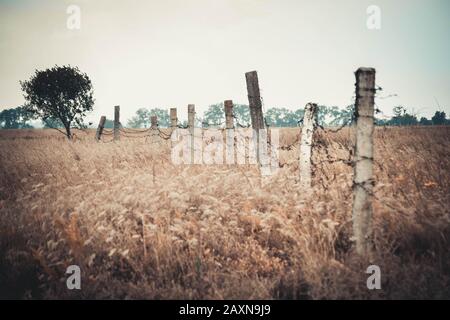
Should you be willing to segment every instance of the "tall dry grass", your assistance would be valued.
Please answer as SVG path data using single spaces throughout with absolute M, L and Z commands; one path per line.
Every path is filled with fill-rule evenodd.
M 298 145 L 281 151 L 281 168 L 278 174 L 262 181 L 257 166 L 175 166 L 170 163 L 170 143 L 151 139 L 123 139 L 118 143 L 95 143 L 92 134 L 77 133 L 77 138 L 72 144 L 56 133 L 46 130 L 0 131 L 0 294 L 2 298 L 83 298 L 294 299 L 311 299 L 450 298 L 450 127 L 413 127 L 409 128 L 377 128 L 375 135 L 375 171 L 374 228 L 375 250 L 371 261 L 360 258 L 353 253 L 351 236 L 352 167 L 342 160 L 349 159 L 353 144 L 351 128 L 336 133 L 319 131 L 314 135 L 314 190 L 301 190 L 298 181 Z M 66 267 L 73 264 L 80 265 L 82 272 L 82 290 L 69 291 L 66 287 Z M 382 290 L 367 290 L 365 269 L 371 264 L 380 265 L 382 273 Z M 280 145 L 292 145 L 299 133 L 299 129 L 282 129 Z

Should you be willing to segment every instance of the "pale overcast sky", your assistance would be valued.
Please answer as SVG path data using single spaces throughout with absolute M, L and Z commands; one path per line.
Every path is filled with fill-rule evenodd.
M 450 114 L 450 63 L 449 58 L 450 0 L 317 0 L 313 1 L 293 0 L 131 0 L 124 1 L 0 0 L 0 109 L 18 106 L 24 102 L 18 81 L 28 79 L 35 70 L 66 64 L 77 66 L 89 75 L 94 85 L 96 104 L 89 119 L 97 122 L 100 114 L 112 118 L 114 105 L 121 105 L 122 119 L 129 119 L 139 107 L 179 108 L 180 117 L 184 118 L 188 103 L 194 103 L 200 113 L 210 104 L 230 99 L 238 103 L 248 103 L 244 72 L 258 70 L 265 107 L 303 108 L 308 101 L 343 107 L 350 104 L 354 91 L 354 71 L 361 66 L 377 68 L 377 84 L 384 88 L 381 96 L 397 93 L 398 97 L 376 101 L 383 111 L 390 115 L 393 105 L 404 105 L 421 115 L 430 116 L 439 103 L 442 110 Z M 81 8 L 81 30 L 69 30 L 66 26 L 67 8 L 71 3 Z M 366 11 L 369 5 L 378 5 L 381 10 L 381 30 L 369 30 L 366 25 L 368 15 Z

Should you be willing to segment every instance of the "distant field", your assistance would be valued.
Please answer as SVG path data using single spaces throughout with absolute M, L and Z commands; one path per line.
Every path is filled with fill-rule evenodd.
M 75 141 L 71 143 L 55 130 L 0 130 L 0 298 L 145 298 L 232 299 L 441 298 L 450 299 L 450 127 L 429 127 L 377 128 L 375 134 L 375 166 L 374 233 L 376 247 L 372 261 L 365 261 L 355 256 L 351 246 L 352 167 L 341 161 L 349 158 L 353 137 L 351 129 L 347 128 L 336 133 L 318 130 L 314 138 L 313 161 L 314 165 L 313 190 L 300 190 L 298 178 L 298 128 L 281 129 L 280 146 L 294 146 L 280 151 L 280 171 L 262 182 L 257 165 L 175 166 L 170 162 L 170 142 L 156 137 L 123 138 L 116 143 L 94 141 L 95 131 L 77 132 Z M 78 264 L 82 271 L 82 291 L 68 291 L 65 284 L 66 266 Z M 372 263 L 380 266 L 382 271 L 382 290 L 367 290 L 365 269 Z

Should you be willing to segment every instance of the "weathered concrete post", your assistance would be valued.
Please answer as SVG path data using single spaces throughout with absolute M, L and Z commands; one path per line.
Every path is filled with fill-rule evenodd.
M 151 116 L 151 127 L 149 128 L 153 129 L 157 129 L 158 125 L 157 118 L 157 116 Z
M 232 129 L 234 128 L 233 119 L 233 101 L 231 100 L 226 100 L 224 103 L 226 125 L 226 129 Z
M 119 140 L 120 138 L 120 106 L 115 106 L 114 111 L 114 126 L 113 130 L 114 134 L 114 140 Z
M 361 255 L 366 255 L 370 254 L 372 241 L 372 210 L 373 187 L 374 183 L 373 174 L 373 143 L 374 121 L 375 70 L 372 68 L 360 68 L 355 72 L 356 80 L 356 143 L 354 159 L 353 198 L 353 208 L 352 213 L 354 237 L 356 242 L 356 252 Z
M 256 144 L 256 157 L 257 163 L 261 163 L 260 160 L 260 137 L 259 130 L 264 128 L 264 121 L 262 109 L 262 103 L 260 93 L 259 83 L 257 73 L 256 71 L 246 72 L 246 79 L 248 95 L 249 104 L 250 112 L 252 127 L 256 136 L 254 139 L 254 143 Z
M 262 108 L 262 104 L 260 95 L 260 91 L 257 72 L 255 71 L 245 73 L 246 77 L 247 87 L 249 103 L 250 112 L 252 127 L 257 130 L 264 128 L 264 122 Z
M 190 129 L 194 129 L 195 125 L 195 105 L 193 104 L 189 104 L 188 107 L 188 126 Z
M 189 104 L 188 107 L 188 124 L 189 132 L 191 137 L 190 141 L 191 151 L 191 164 L 194 164 L 195 160 L 195 105 L 193 104 Z
M 300 155 L 300 161 L 299 165 L 300 175 L 300 183 L 303 188 L 309 189 L 311 186 L 311 182 L 312 170 L 311 165 L 312 147 L 313 137 L 314 131 L 317 125 L 317 113 L 318 109 L 317 104 L 312 103 L 308 103 L 305 107 L 303 122 L 303 126 L 301 130 Z
M 226 134 L 225 161 L 226 164 L 234 164 L 234 130 L 233 107 L 233 101 L 231 100 L 228 100 L 224 101 L 224 108 L 226 125 L 226 129 L 225 134 Z
M 106 116 L 101 116 L 96 133 L 96 139 L 98 142 L 101 138 L 106 120 Z
M 177 109 L 175 108 L 170 108 L 170 123 L 171 128 L 176 128 L 177 126 L 178 121 L 177 114 Z

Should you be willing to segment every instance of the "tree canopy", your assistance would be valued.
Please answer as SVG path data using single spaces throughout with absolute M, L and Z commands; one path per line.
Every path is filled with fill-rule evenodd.
M 22 107 L 16 107 L 18 108 L 5 109 L 0 112 L 0 128 L 7 129 L 13 129 L 34 128 L 29 124 L 27 122 L 32 119 L 32 113 L 28 112 L 26 108 Z
M 217 103 L 219 104 L 214 104 L 209 106 L 207 110 L 204 114 L 203 121 L 203 126 L 220 126 L 225 123 L 224 104 L 222 103 Z
M 81 72 L 77 67 L 65 66 L 57 66 L 41 71 L 36 69 L 35 73 L 29 80 L 20 82 L 26 102 L 25 106 L 28 112 L 32 113 L 34 118 L 41 118 L 46 124 L 48 119 L 59 120 L 65 128 L 67 137 L 71 140 L 71 128 L 85 128 L 84 119 L 87 112 L 92 111 L 94 103 L 92 84 L 87 74 Z
M 443 125 L 447 123 L 446 116 L 445 112 L 441 111 L 436 111 L 435 115 L 431 118 L 431 121 L 433 125 Z
M 134 128 L 145 128 L 150 127 L 151 123 L 151 116 L 156 116 L 158 121 L 158 125 L 161 127 L 168 127 L 170 122 L 170 117 L 168 111 L 165 109 L 155 108 L 149 109 L 141 108 L 136 111 L 136 115 L 134 116 L 128 121 L 127 126 Z

